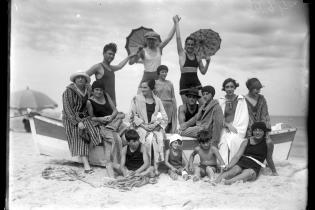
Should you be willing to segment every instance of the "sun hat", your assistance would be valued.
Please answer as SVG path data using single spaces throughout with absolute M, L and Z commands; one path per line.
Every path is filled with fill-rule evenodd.
M 178 140 L 182 141 L 182 137 L 178 134 L 172 134 L 169 138 L 169 145 L 171 145 L 171 143 Z
M 90 78 L 85 72 L 79 71 L 77 72 L 76 72 L 72 74 L 71 73 L 70 80 L 70 81 L 74 82 L 76 77 L 81 76 L 85 77 L 85 78 L 88 84 L 89 82 L 90 84 L 91 79 Z
M 253 122 L 255 123 L 251 126 L 251 130 L 253 131 L 258 128 L 259 129 L 261 129 L 265 132 L 269 132 L 272 130 L 269 128 L 267 128 L 265 123 L 261 121 L 259 122 Z
M 159 40 L 159 34 L 153 31 L 148 31 L 150 32 L 145 33 L 144 37 L 148 39 L 149 38 Z
M 192 88 L 188 89 L 186 92 L 185 90 L 185 95 L 188 96 L 188 95 L 197 96 L 195 97 L 200 98 L 199 92 L 197 88 Z

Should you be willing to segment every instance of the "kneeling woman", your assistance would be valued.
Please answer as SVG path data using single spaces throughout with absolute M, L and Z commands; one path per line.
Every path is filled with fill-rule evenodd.
M 70 80 L 74 83 L 68 85 L 62 96 L 63 104 L 63 122 L 65 129 L 69 147 L 72 156 L 80 156 L 84 165 L 85 173 L 92 173 L 93 171 L 90 166 L 88 161 L 89 149 L 89 144 L 91 141 L 93 145 L 98 145 L 100 142 L 100 137 L 98 133 L 92 124 L 87 111 L 86 104 L 88 97 L 87 85 L 90 81 L 89 77 L 86 73 L 82 72 L 78 72 L 71 75 Z
M 216 184 L 224 180 L 224 184 L 231 184 L 240 180 L 244 181 L 252 181 L 256 179 L 262 166 L 265 167 L 263 163 L 267 157 L 267 163 L 270 164 L 270 156 L 271 150 L 269 144 L 266 143 L 266 135 L 270 130 L 264 122 L 256 122 L 251 126 L 252 132 L 252 137 L 248 138 L 247 140 L 243 141 L 238 151 L 229 164 L 222 170 L 226 171 L 217 177 Z
M 150 80 L 141 83 L 141 88 L 142 92 L 133 98 L 131 104 L 131 109 L 129 115 L 130 122 L 132 126 L 139 134 L 140 138 L 140 142 L 144 144 L 149 152 L 150 161 L 150 165 L 154 166 L 155 172 L 157 175 L 158 162 L 163 161 L 164 159 L 164 143 L 163 141 L 165 134 L 164 130 L 168 122 L 168 118 L 163 106 L 162 101 L 152 93 L 155 87 L 155 80 Z
M 104 142 L 105 158 L 107 162 L 106 165 L 107 171 L 110 177 L 114 177 L 114 173 L 112 167 L 112 161 L 114 164 L 114 168 L 119 168 L 120 159 L 122 147 L 122 141 L 118 133 L 121 124 L 124 117 L 124 113 L 118 113 L 118 112 L 111 98 L 107 92 L 105 92 L 103 84 L 101 81 L 98 80 L 92 83 L 92 95 L 87 102 L 87 106 L 89 114 L 103 141 Z

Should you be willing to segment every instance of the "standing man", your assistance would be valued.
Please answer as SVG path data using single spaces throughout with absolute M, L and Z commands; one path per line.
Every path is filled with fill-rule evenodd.
M 117 45 L 114 43 L 109 43 L 104 46 L 103 51 L 103 61 L 94 65 L 88 70 L 85 72 L 90 76 L 94 74 L 96 79 L 97 80 L 101 80 L 104 86 L 105 90 L 110 96 L 116 107 L 115 83 L 115 76 L 114 72 L 119 70 L 123 68 L 131 57 L 135 55 L 131 54 L 128 56 L 117 65 L 111 65 L 111 63 L 114 59 L 117 51 Z
M 222 110 L 217 100 L 213 100 L 215 93 L 215 89 L 211 86 L 204 86 L 201 90 L 203 97 L 204 103 L 199 109 L 198 113 L 193 117 L 189 121 L 182 124 L 179 129 L 179 134 L 183 136 L 193 137 L 196 138 L 201 130 L 207 130 L 209 133 L 211 141 L 211 144 L 215 144 L 216 148 L 220 140 L 220 134 L 223 127 L 223 119 L 224 119 Z M 191 126 L 195 124 L 195 126 Z

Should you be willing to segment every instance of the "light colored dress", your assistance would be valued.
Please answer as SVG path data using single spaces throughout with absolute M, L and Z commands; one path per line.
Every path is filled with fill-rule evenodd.
M 161 100 L 157 96 L 153 95 L 155 105 L 155 109 L 153 113 L 151 118 L 151 122 L 148 121 L 146 106 L 145 97 L 141 94 L 139 94 L 133 98 L 131 102 L 131 106 L 130 111 L 128 115 L 129 120 L 132 129 L 133 127 L 138 133 L 140 137 L 140 142 L 144 144 L 147 148 L 147 151 L 149 151 L 150 161 L 152 156 L 151 152 L 151 148 L 153 145 L 154 155 L 154 159 L 155 163 L 159 162 L 164 160 L 164 144 L 165 134 L 164 130 L 167 124 L 168 120 L 167 115 L 165 111 Z M 141 127 L 142 124 L 148 124 L 150 123 L 158 123 L 160 127 L 153 131 L 148 131 Z
M 237 99 L 237 103 L 234 116 L 233 118 L 232 125 L 236 128 L 238 133 L 228 132 L 226 128 L 222 129 L 220 141 L 219 145 L 219 151 L 226 165 L 227 164 L 228 164 L 239 149 L 241 143 L 245 140 L 245 136 L 247 129 L 249 118 L 247 104 L 245 99 L 242 95 L 238 95 Z M 227 101 L 225 97 L 224 96 L 219 99 L 219 103 L 225 116 L 226 107 Z M 231 116 L 228 117 L 231 118 Z
M 156 80 L 155 86 L 155 90 L 156 94 L 162 101 L 163 105 L 168 117 L 168 125 L 165 129 L 166 133 L 175 133 L 175 132 L 177 128 L 177 108 L 174 90 L 173 84 L 168 80 L 163 81 L 159 80 Z

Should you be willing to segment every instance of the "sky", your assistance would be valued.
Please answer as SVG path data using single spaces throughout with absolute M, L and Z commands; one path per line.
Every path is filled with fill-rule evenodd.
M 226 94 L 221 90 L 223 81 L 230 77 L 235 79 L 241 85 L 235 90 L 236 94 L 246 94 L 248 91 L 245 85 L 246 80 L 252 77 L 257 77 L 264 86 L 261 92 L 267 100 L 270 115 L 279 115 L 298 116 L 307 115 L 309 67 L 308 68 L 309 31 L 306 5 L 300 0 L 156 0 L 116 0 L 12 0 L 11 5 L 11 28 L 10 83 L 11 93 L 28 87 L 46 94 L 59 104 L 57 110 L 62 110 L 62 93 L 70 82 L 69 78 L 72 73 L 78 71 L 85 71 L 95 64 L 103 60 L 102 51 L 104 45 L 113 41 L 119 47 L 112 65 L 117 64 L 127 56 L 127 52 L 125 48 L 126 40 L 132 29 L 142 26 L 154 29 L 164 40 L 173 26 L 172 17 L 177 14 L 181 17 L 180 26 L 182 41 L 190 34 L 200 29 L 211 29 L 219 33 L 222 41 L 219 50 L 211 58 L 211 62 L 206 76 L 197 73 L 202 85 L 211 85 L 217 90 L 214 98 L 218 98 Z M 143 64 L 127 65 L 116 73 L 116 97 L 118 110 L 128 112 L 131 99 L 135 95 L 143 73 Z M 175 88 L 177 105 L 181 104 L 179 88 L 180 71 L 175 36 L 163 50 L 162 64 L 167 65 L 169 69 L 167 79 L 173 82 Z M 96 79 L 92 76 L 92 82 Z

